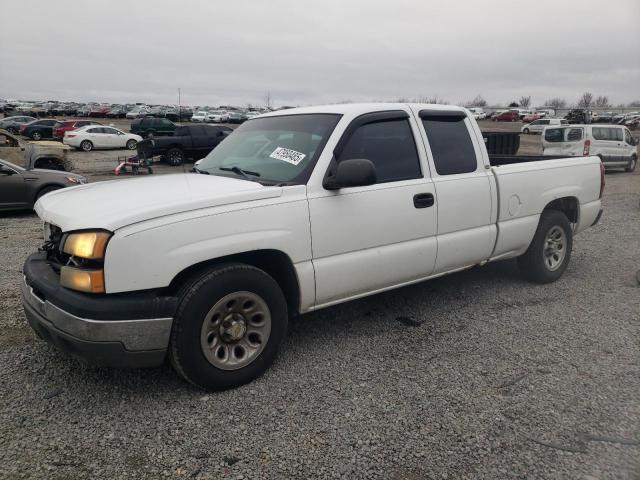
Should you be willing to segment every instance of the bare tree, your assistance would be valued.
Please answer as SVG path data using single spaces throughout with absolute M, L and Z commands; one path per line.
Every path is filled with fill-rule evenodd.
M 473 100 L 468 101 L 463 105 L 470 107 L 485 107 L 489 104 L 488 103 L 481 95 L 477 95 Z
M 531 102 L 531 96 L 522 96 L 521 98 L 520 96 L 519 102 L 520 106 L 524 108 L 528 108 L 530 106 Z
M 550 99 L 545 102 L 545 106 L 548 106 L 553 108 L 556 109 L 566 108 L 567 103 L 565 100 L 558 97 L 557 97 Z
M 580 108 L 587 108 L 591 106 L 593 102 L 593 94 L 590 92 L 584 92 L 579 99 L 577 105 Z
M 598 107 L 607 107 L 611 106 L 609 101 L 608 96 L 601 96 L 603 95 L 599 96 L 595 99 L 595 106 Z
M 271 109 L 272 107 L 273 102 L 270 91 L 268 91 L 265 96 L 265 104 L 266 108 Z

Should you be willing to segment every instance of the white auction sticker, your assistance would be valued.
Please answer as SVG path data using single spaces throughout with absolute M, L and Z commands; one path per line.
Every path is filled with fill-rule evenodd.
M 270 155 L 271 158 L 277 159 L 297 166 L 305 157 L 306 155 L 300 152 L 282 147 L 277 147 Z

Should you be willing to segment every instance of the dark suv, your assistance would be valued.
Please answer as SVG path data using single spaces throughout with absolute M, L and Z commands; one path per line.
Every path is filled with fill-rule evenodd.
M 165 118 L 144 117 L 133 120 L 131 124 L 130 132 L 139 135 L 143 137 L 152 138 L 155 136 L 168 135 L 173 135 L 177 125 L 171 121 Z

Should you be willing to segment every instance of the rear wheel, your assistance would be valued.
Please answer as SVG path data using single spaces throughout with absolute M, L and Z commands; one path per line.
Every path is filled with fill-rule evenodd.
M 527 128 L 526 127 L 523 131 L 524 134 L 529 134 L 530 132 L 531 131 Z
M 625 169 L 626 172 L 632 172 L 636 169 L 637 163 L 637 158 L 636 156 L 632 156 L 628 167 L 626 168 Z
M 94 147 L 91 141 L 87 140 L 85 140 L 81 142 L 80 146 L 83 151 L 87 152 L 91 151 Z
M 31 134 L 31 137 L 34 141 L 38 141 L 42 139 L 42 133 L 37 131 L 36 131 Z
M 169 354 L 172 365 L 181 376 L 192 384 L 207 390 L 222 390 L 248 383 L 262 374 L 271 364 L 275 358 L 280 344 L 286 333 L 288 317 L 285 298 L 277 282 L 265 272 L 250 265 L 234 263 L 217 266 L 193 280 L 182 290 L 180 303 L 176 313 L 170 339 Z
M 538 283 L 550 283 L 560 278 L 568 266 L 572 249 L 572 230 L 569 221 L 564 213 L 556 210 L 546 210 L 542 214 L 533 239 L 527 251 L 518 260 L 518 265 L 522 275 L 529 280 Z
M 185 160 L 185 156 L 183 151 L 179 148 L 175 147 L 169 150 L 166 154 L 167 162 L 170 166 L 179 166 L 183 164 Z

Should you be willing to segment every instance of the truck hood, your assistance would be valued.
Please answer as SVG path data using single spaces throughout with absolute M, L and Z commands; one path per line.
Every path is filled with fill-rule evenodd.
M 208 175 L 193 174 L 177 174 L 101 182 L 57 190 L 42 197 L 35 205 L 34 209 L 42 220 L 60 227 L 63 232 L 81 229 L 104 229 L 113 231 L 125 226 L 163 216 L 200 209 L 277 197 L 281 195 L 282 187 L 266 187 L 258 183 L 239 179 Z

